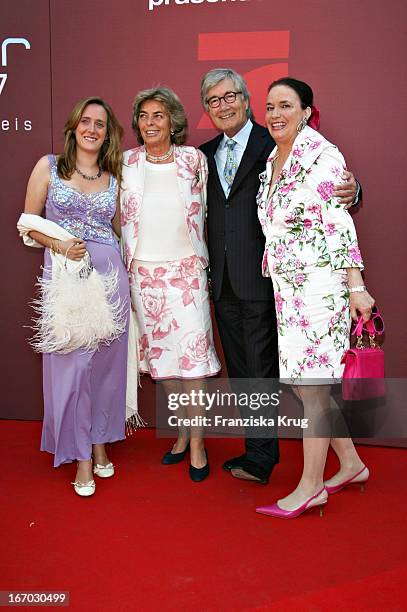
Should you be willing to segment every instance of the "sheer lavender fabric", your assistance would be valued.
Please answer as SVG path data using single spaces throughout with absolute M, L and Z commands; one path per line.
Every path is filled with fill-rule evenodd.
M 54 466 L 77 460 L 87 460 L 91 458 L 92 444 L 113 442 L 125 438 L 125 415 L 128 325 L 126 332 L 109 346 L 101 345 L 97 351 L 88 352 L 78 349 L 68 354 L 43 354 L 44 419 L 40 449 L 54 454 Z M 57 175 L 55 157 L 49 156 L 51 175 L 46 204 L 46 218 L 56 222 L 75 235 L 85 240 L 94 267 L 100 273 L 106 272 L 110 264 L 118 270 L 118 291 L 115 300 L 119 294 L 128 314 L 129 302 L 129 289 L 128 278 L 112 231 L 111 222 L 116 206 L 117 184 L 112 176 L 107 191 L 90 194 L 84 194 L 65 184 Z M 44 274 L 51 274 L 51 256 L 46 248 Z

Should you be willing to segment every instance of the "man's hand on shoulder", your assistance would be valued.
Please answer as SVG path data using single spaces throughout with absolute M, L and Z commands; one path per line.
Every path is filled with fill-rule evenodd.
M 333 192 L 334 197 L 338 198 L 340 203 L 344 205 L 346 210 L 359 202 L 359 198 L 360 186 L 356 180 L 352 172 L 344 171 L 342 176 L 343 182 L 335 187 L 334 194 Z

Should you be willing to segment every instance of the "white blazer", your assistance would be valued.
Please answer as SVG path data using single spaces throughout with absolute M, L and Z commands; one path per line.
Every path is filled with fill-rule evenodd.
M 204 226 L 206 214 L 206 188 L 208 173 L 206 157 L 201 151 L 189 146 L 174 146 L 174 155 L 177 171 L 177 178 L 181 197 L 184 203 L 185 220 L 194 252 L 198 257 L 203 268 L 207 267 L 209 262 L 207 247 L 204 238 Z M 140 146 L 124 152 L 123 171 L 123 178 L 120 193 L 123 258 L 128 271 L 131 265 L 134 256 L 138 239 L 139 219 L 143 198 L 145 179 L 145 173 L 146 151 L 144 146 Z

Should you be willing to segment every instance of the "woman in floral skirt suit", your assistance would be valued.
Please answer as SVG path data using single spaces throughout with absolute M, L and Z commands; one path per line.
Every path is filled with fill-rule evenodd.
M 156 380 L 180 379 L 182 383 L 164 382 L 167 391 L 193 389 L 196 380 L 215 375 L 220 369 L 213 339 L 207 278 L 205 269 L 208 265 L 208 253 L 204 238 L 204 227 L 206 208 L 207 165 L 205 156 L 195 148 L 185 146 L 187 121 L 182 104 L 174 92 L 166 88 L 143 90 L 136 97 L 133 109 L 133 128 L 141 145 L 124 153 L 123 186 L 121 193 L 121 220 L 125 262 L 130 276 L 131 295 L 138 325 L 140 370 Z M 189 447 L 191 452 L 190 477 L 195 481 L 203 480 L 210 472 L 201 431 L 181 427 L 175 446 L 162 458 L 165 464 L 177 463 L 183 459 Z
M 329 493 L 335 492 L 348 483 L 366 481 L 369 473 L 359 457 L 350 438 L 311 437 L 326 420 L 332 400 L 330 394 L 332 383 L 340 382 L 344 367 L 341 360 L 349 345 L 350 321 L 361 313 L 365 321 L 370 318 L 374 301 L 364 286 L 361 272 L 363 265 L 351 216 L 333 196 L 334 185 L 340 180 L 346 163 L 338 149 L 306 123 L 316 124 L 318 111 L 313 105 L 313 92 L 307 84 L 292 78 L 283 78 L 271 84 L 267 97 L 266 124 L 277 145 L 270 155 L 265 173 L 261 176 L 261 186 L 258 196 L 258 213 L 266 239 L 266 246 L 263 261 L 263 274 L 271 277 L 274 286 L 279 343 L 280 378 L 291 385 L 304 406 L 304 416 L 309 419 L 310 428 L 303 441 L 304 453 L 303 473 L 297 488 L 289 495 L 275 504 L 258 508 L 257 512 L 283 518 L 294 518 L 309 508 L 325 504 Z M 324 483 L 323 476 L 328 448 L 330 443 L 340 459 L 340 469 L 332 479 Z

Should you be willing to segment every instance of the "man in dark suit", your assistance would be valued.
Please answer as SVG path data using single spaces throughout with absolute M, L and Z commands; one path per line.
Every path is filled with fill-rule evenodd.
M 261 268 L 264 246 L 264 238 L 257 216 L 256 196 L 259 188 L 259 175 L 265 168 L 267 159 L 275 144 L 268 131 L 251 119 L 250 97 L 244 77 L 230 69 L 213 69 L 205 75 L 201 84 L 201 102 L 221 135 L 199 146 L 208 158 L 209 175 L 207 189 L 207 227 L 211 282 L 217 322 L 229 376 L 233 379 L 267 379 L 278 378 L 278 356 L 276 319 L 272 284 L 269 278 L 262 278 Z M 280 460 L 277 438 L 246 437 L 244 454 L 225 462 L 224 466 L 234 477 L 267 483 L 273 467 Z M 356 183 L 350 174 L 351 182 L 342 184 L 336 194 L 345 204 L 352 201 L 356 191 Z

